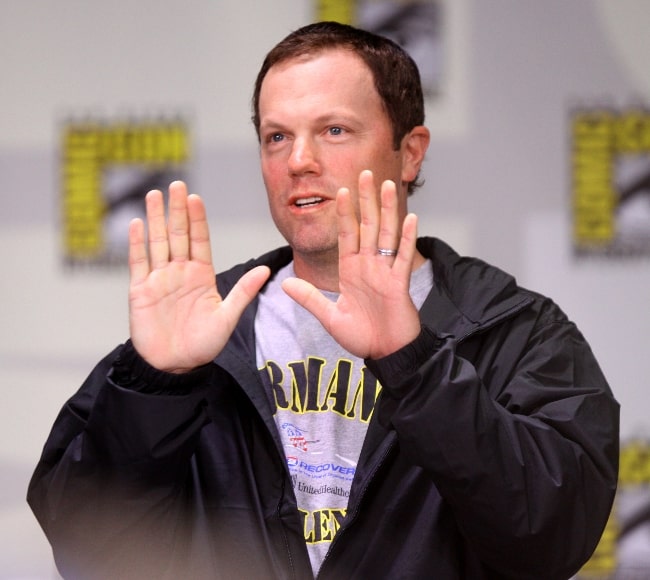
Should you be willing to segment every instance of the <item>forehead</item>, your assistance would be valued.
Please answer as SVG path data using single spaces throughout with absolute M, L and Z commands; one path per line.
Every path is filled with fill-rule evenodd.
M 295 102 L 300 99 L 316 101 L 323 100 L 344 102 L 353 99 L 360 104 L 381 101 L 376 90 L 371 70 L 361 58 L 349 49 L 335 48 L 289 58 L 273 65 L 267 73 L 261 85 L 259 105 L 261 114 L 270 108 L 281 106 L 282 102 Z

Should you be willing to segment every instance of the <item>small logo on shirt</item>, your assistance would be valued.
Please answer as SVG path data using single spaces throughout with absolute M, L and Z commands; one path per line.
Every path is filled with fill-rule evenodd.
M 291 423 L 286 422 L 281 425 L 281 428 L 285 433 L 290 445 L 294 448 L 304 452 L 308 452 L 310 444 L 320 442 L 317 440 L 308 440 L 305 436 L 306 431 L 303 430 Z

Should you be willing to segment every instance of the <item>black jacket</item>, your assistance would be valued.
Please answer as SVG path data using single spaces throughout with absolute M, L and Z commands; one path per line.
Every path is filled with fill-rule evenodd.
M 517 287 L 513 278 L 476 259 L 462 258 L 437 239 L 420 239 L 419 250 L 433 261 L 435 286 L 420 311 L 424 329 L 414 343 L 381 360 L 365 362 L 384 386 L 371 420 L 353 482 L 347 514 L 323 564 L 319 578 L 560 579 L 573 575 L 594 550 L 609 513 L 618 477 L 618 407 L 584 337 L 551 300 Z M 58 567 L 65 578 L 247 578 L 311 578 L 302 528 L 272 410 L 255 364 L 254 302 L 246 311 L 227 346 L 214 363 L 182 376 L 165 374 L 149 367 L 127 342 L 104 359 L 59 414 L 31 482 L 27 498 L 52 544 Z M 260 262 L 276 270 L 292 258 L 286 247 L 218 276 L 219 290 L 225 295 L 244 270 Z

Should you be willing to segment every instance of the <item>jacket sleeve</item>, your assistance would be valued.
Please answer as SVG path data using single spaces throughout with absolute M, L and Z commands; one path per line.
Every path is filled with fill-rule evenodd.
M 203 386 L 210 381 L 211 369 L 203 368 L 184 376 L 165 374 L 148 366 L 128 343 L 114 351 L 97 366 L 79 390 L 65 405 L 55 422 L 29 486 L 27 499 L 52 546 L 57 566 L 65 578 L 138 578 L 140 565 L 149 572 L 159 569 L 161 578 L 169 557 L 180 550 L 184 486 L 190 458 L 201 428 L 206 420 Z M 145 542 L 149 549 L 141 550 Z
M 366 362 L 384 386 L 377 410 L 380 423 L 396 431 L 402 452 L 408 454 L 413 462 L 426 470 L 454 513 L 460 530 L 484 563 L 502 578 L 567 578 L 574 574 L 593 552 L 607 520 L 615 492 L 618 467 L 618 406 L 585 339 L 551 301 L 545 301 L 540 309 L 527 309 L 515 318 L 460 342 L 451 336 L 441 336 L 425 326 L 416 341 L 384 359 Z

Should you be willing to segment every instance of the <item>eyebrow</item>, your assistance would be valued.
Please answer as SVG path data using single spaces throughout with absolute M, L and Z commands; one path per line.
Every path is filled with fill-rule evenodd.
M 318 116 L 310 122 L 317 125 L 324 125 L 341 123 L 348 124 L 358 124 L 357 116 L 346 112 L 334 112 L 328 112 Z M 267 120 L 265 117 L 260 124 L 260 130 L 281 130 L 286 128 L 287 124 L 273 119 Z

